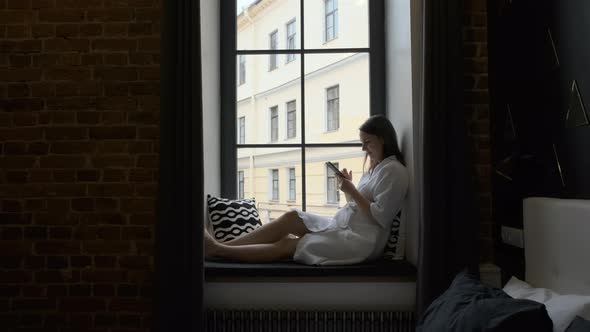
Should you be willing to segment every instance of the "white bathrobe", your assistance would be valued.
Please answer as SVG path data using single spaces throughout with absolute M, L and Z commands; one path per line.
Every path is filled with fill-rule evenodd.
M 294 261 L 310 265 L 343 265 L 360 263 L 378 258 L 382 255 L 389 236 L 394 218 L 402 207 L 408 187 L 408 177 L 406 169 L 393 155 L 382 160 L 371 172 L 366 172 L 361 178 L 356 189 L 371 202 L 370 207 L 371 217 L 362 212 L 355 202 L 347 197 L 347 204 L 338 210 L 333 217 L 326 217 L 297 210 L 298 214 L 306 226 L 311 232 L 303 236 L 298 243 L 293 257 Z

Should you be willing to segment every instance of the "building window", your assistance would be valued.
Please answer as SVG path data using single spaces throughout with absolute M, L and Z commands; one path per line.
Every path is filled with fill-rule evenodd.
M 246 56 L 244 55 L 239 55 L 239 70 L 238 85 L 241 85 L 245 83 L 246 81 Z
M 244 171 L 239 171 L 238 174 L 238 198 L 240 199 L 244 199 Z
M 271 138 L 271 142 L 275 142 L 278 141 L 278 106 L 272 106 L 270 110 L 270 120 L 271 130 L 270 134 Z
M 270 47 L 271 50 L 276 50 L 278 47 L 278 31 L 276 30 L 269 35 Z M 269 57 L 269 71 L 271 71 L 277 68 L 277 55 L 276 53 L 274 54 L 270 54 Z
M 325 30 L 324 34 L 326 42 L 330 41 L 338 37 L 338 4 L 337 0 L 324 0 L 325 16 Z
M 238 119 L 238 130 L 239 128 L 238 135 L 238 143 L 241 144 L 245 144 L 245 116 L 243 116 Z
M 287 23 L 286 28 L 286 32 L 287 34 L 286 38 L 286 43 L 287 49 L 294 50 L 296 47 L 296 20 L 294 19 Z M 287 63 L 291 61 L 295 60 L 295 54 L 287 54 L 286 57 L 286 61 Z
M 271 172 L 271 182 L 272 180 L 271 187 L 271 200 L 276 201 L 280 200 L 279 199 L 279 178 L 278 169 L 272 169 Z
M 290 0 L 266 6 L 270 1 L 253 1 L 250 10 L 238 13 L 234 2 L 220 1 L 221 27 L 221 62 L 235 65 L 221 66 L 220 131 L 221 184 L 220 193 L 226 197 L 237 197 L 238 170 L 248 174 L 249 186 L 246 194 L 258 195 L 257 200 L 260 216 L 266 221 L 281 217 L 295 189 L 297 207 L 303 211 L 327 215 L 336 212 L 336 205 L 325 207 L 327 199 L 338 202 L 336 184 L 331 182 L 329 194 L 324 163 L 330 160 L 348 160 L 340 166 L 360 170 L 363 155 L 357 129 L 363 120 L 374 114 L 385 114 L 385 42 L 382 1 L 351 1 L 352 11 L 339 11 L 337 0 L 324 1 Z M 349 23 L 348 15 L 356 17 L 357 12 L 367 12 L 367 22 L 353 22 L 360 27 L 353 30 L 345 48 L 321 46 L 324 39 L 341 38 L 338 34 L 338 20 Z M 247 56 L 247 89 L 238 89 L 241 56 Z M 353 88 L 344 90 L 347 99 L 339 106 L 339 86 Z M 275 71 L 282 61 L 298 62 Z M 291 167 L 297 171 L 296 187 L 294 187 Z M 293 10 L 297 3 L 308 11 Z M 282 203 L 277 202 L 280 183 Z M 243 124 L 242 116 L 248 119 L 247 127 Z M 312 11 L 309 4 L 320 6 Z M 272 170 L 281 170 L 281 181 L 277 181 L 280 172 Z M 347 120 L 356 122 L 345 126 Z M 310 29 L 304 28 L 303 22 L 309 25 Z M 340 116 L 344 123 L 340 127 Z
M 333 131 L 338 130 L 339 126 L 339 86 L 329 87 L 326 91 L 327 101 L 327 131 Z
M 333 170 L 326 166 L 327 182 L 326 181 L 327 193 L 327 203 L 331 204 L 333 203 L 334 204 L 339 203 L 340 199 L 339 190 L 337 184 L 337 178 Z M 339 168 L 339 163 L 332 163 L 338 168 Z
M 296 183 L 295 172 L 295 168 L 289 168 L 289 186 L 288 184 L 289 192 L 289 200 L 291 201 L 295 201 L 296 199 Z
M 295 101 L 291 101 L 287 103 L 287 138 L 294 138 L 296 135 L 296 103 Z

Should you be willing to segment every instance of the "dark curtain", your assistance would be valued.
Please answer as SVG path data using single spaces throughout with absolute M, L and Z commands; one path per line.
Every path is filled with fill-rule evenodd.
M 424 142 L 424 160 L 423 217 L 420 227 L 417 296 L 417 314 L 421 315 L 432 301 L 438 297 L 449 285 L 456 273 L 467 267 L 471 272 L 478 274 L 479 250 L 479 223 L 475 209 L 476 195 L 474 188 L 467 123 L 463 94 L 463 60 L 462 43 L 463 0 L 424 0 L 424 114 L 423 118 Z
M 204 207 L 203 172 L 203 147 L 200 34 L 200 14 L 199 1 L 191 0 L 163 1 L 161 83 L 160 152 L 155 254 L 155 276 L 154 329 L 161 332 L 178 331 L 202 331 L 203 309 L 203 265 L 202 244 Z

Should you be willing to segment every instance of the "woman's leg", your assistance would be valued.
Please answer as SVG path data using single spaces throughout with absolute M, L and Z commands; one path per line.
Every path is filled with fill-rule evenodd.
M 292 259 L 295 252 L 296 246 L 300 239 L 290 239 L 285 237 L 276 242 L 272 243 L 237 245 L 227 245 L 215 241 L 209 233 L 205 232 L 204 241 L 204 254 L 205 258 L 219 258 L 251 263 L 262 262 L 270 262 L 288 259 Z
M 288 211 L 278 218 L 268 223 L 264 224 L 260 227 L 235 239 L 221 243 L 230 246 L 241 245 L 264 244 L 273 244 L 281 240 L 291 233 L 299 237 L 300 237 L 310 232 L 301 219 L 296 211 Z

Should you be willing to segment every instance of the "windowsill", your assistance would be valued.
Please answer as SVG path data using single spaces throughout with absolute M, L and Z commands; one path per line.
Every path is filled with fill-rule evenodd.
M 416 267 L 404 260 L 380 260 L 374 262 L 350 265 L 334 266 L 318 266 L 306 265 L 290 261 L 285 261 L 270 263 L 239 263 L 227 261 L 205 261 L 205 281 L 249 281 L 253 279 L 260 280 L 267 278 L 279 279 L 284 282 L 294 278 L 298 280 L 311 278 L 315 281 L 332 281 L 336 279 L 343 280 L 376 279 L 386 281 L 412 282 L 416 280 Z

